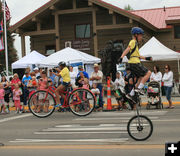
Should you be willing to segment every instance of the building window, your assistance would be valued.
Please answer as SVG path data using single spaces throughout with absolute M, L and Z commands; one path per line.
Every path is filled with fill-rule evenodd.
M 46 55 L 50 55 L 56 52 L 56 46 L 54 45 L 49 45 L 47 46 L 46 47 Z
M 83 24 L 81 25 L 76 25 L 76 38 L 82 39 L 86 38 L 90 38 L 90 24 Z
M 90 7 L 88 5 L 88 1 L 86 0 L 76 0 L 76 4 L 77 8 L 81 8 Z
M 180 39 L 180 25 L 178 26 L 174 26 L 174 34 L 176 39 Z

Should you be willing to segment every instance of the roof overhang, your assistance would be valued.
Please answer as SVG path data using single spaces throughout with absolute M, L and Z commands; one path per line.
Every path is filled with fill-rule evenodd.
M 9 29 L 11 32 L 15 32 L 15 30 L 19 28 L 21 26 L 37 16 L 39 14 L 46 10 L 58 2 L 60 0 L 51 0 L 39 8 L 35 10 L 35 11 L 28 15 L 18 22 L 9 28 Z
M 111 11 L 120 14 L 129 18 L 138 22 L 139 22 L 155 32 L 160 31 L 160 29 L 159 29 L 147 21 L 143 18 L 130 12 L 115 6 L 101 0 L 88 0 L 89 2 L 100 6 L 110 10 Z M 45 11 L 51 7 L 53 6 L 61 0 L 51 0 L 45 4 L 38 9 L 33 12 L 9 28 L 10 31 L 13 32 L 14 32 L 23 25 L 27 23 L 38 16 L 41 13 Z M 169 31 L 169 29 L 166 30 Z
M 168 16 L 168 18 L 166 20 L 166 24 L 179 24 L 180 22 L 180 15 L 176 15 L 172 16 Z
M 130 12 L 115 6 L 101 0 L 89 0 L 90 2 L 103 7 L 113 11 L 117 13 L 125 16 L 130 18 L 131 19 L 139 22 L 143 24 L 149 28 L 154 31 L 158 31 L 159 29 L 154 26 L 150 23 L 141 17 Z

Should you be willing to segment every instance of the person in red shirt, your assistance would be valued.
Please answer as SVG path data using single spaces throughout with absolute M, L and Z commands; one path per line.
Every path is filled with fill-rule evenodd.
M 12 92 L 15 88 L 14 85 L 17 84 L 19 84 L 20 87 L 21 83 L 21 82 L 17 73 L 16 72 L 13 76 L 13 78 L 10 83 Z

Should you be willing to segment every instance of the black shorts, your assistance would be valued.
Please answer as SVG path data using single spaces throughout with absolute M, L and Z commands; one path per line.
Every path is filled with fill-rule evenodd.
M 68 83 L 64 82 L 61 84 L 67 88 L 70 84 L 70 82 Z
M 141 64 L 140 63 L 136 64 L 128 63 L 130 64 L 128 64 L 133 75 L 134 74 L 137 78 L 141 77 L 144 77 L 148 71 L 148 69 Z

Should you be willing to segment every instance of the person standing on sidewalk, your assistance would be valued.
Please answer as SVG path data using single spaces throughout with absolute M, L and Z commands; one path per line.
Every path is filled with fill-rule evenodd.
M 171 70 L 169 65 L 165 65 L 165 73 L 162 80 L 164 83 L 164 85 L 166 97 L 168 101 L 169 105 L 170 106 L 166 107 L 171 109 L 175 107 L 172 105 L 171 95 L 173 84 L 173 72 Z
M 4 101 L 8 104 L 6 105 L 7 107 L 6 111 L 7 109 L 7 113 L 11 112 L 9 110 L 9 105 L 10 99 L 9 101 L 11 90 L 10 92 L 9 83 L 7 80 L 5 76 L 4 75 L 1 79 L 1 83 L 3 84 L 5 92 Z
M 16 83 L 14 87 L 16 88 L 13 90 L 13 97 L 14 103 L 16 110 L 17 115 L 19 113 L 21 113 L 21 108 L 20 101 L 20 97 L 22 94 L 21 88 L 20 90 L 18 83 L 17 85 Z
M 154 81 L 159 82 L 160 86 L 161 84 L 162 78 L 162 74 L 159 70 L 159 67 L 158 66 L 154 66 L 153 70 L 154 69 L 155 70 L 151 73 L 150 80 L 150 81 Z
M 74 71 L 72 66 L 69 67 L 70 71 L 70 75 L 72 88 L 75 88 L 77 86 L 75 84 L 77 76 L 77 73 Z
M 99 106 L 98 111 L 102 110 L 103 108 L 103 87 L 102 83 L 103 79 L 103 75 L 102 71 L 99 70 L 99 65 L 98 64 L 94 64 L 94 71 L 91 75 L 90 79 L 92 82 L 97 84 L 97 88 L 100 90 L 99 101 Z
M 29 92 L 28 87 L 27 87 L 30 80 L 32 79 L 29 72 L 27 71 L 25 72 L 25 76 L 22 80 L 23 90 L 23 98 L 24 96 L 23 101 L 23 105 L 24 103 L 23 108 L 23 114 L 25 111 L 25 107 L 27 104 L 27 100 L 29 96 Z

